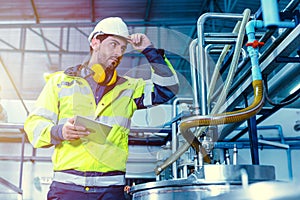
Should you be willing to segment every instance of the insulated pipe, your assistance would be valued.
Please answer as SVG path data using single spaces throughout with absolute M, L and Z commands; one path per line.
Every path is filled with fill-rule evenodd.
M 229 70 L 228 75 L 226 79 L 222 90 L 219 98 L 218 99 L 216 104 L 212 110 L 211 114 L 212 113 L 213 114 L 217 113 L 220 108 L 223 104 L 223 103 L 226 99 L 227 95 L 231 85 L 234 78 L 235 74 L 237 68 L 241 50 L 243 45 L 243 41 L 244 37 L 246 24 L 247 24 L 250 18 L 250 13 L 251 13 L 250 9 L 245 9 L 245 11 L 243 13 L 243 19 L 240 25 L 240 30 L 239 28 L 237 42 L 235 46 L 234 52 L 231 64 Z
M 225 58 L 225 57 L 230 49 L 232 45 L 225 45 L 223 49 L 221 54 L 220 55 L 216 64 L 214 70 L 210 83 L 207 96 L 208 106 L 210 106 L 210 101 L 213 91 L 214 93 L 216 83 L 219 76 L 220 68 Z M 240 30 L 240 26 L 241 22 L 239 21 L 238 21 L 234 29 L 233 28 L 233 33 L 238 33 L 239 28 Z
M 192 134 L 189 132 L 189 128 L 201 126 L 207 126 L 223 124 L 232 123 L 242 121 L 247 119 L 253 116 L 258 113 L 261 109 L 263 105 L 264 101 L 263 94 L 263 84 L 261 72 L 258 63 L 258 51 L 255 45 L 248 45 L 247 51 L 248 50 L 252 66 L 252 77 L 253 81 L 252 84 L 254 91 L 254 100 L 252 104 L 247 108 L 232 112 L 228 112 L 220 114 L 213 114 L 209 115 L 197 116 L 190 117 L 184 120 L 180 124 L 180 132 L 186 137 L 188 137 Z M 174 162 L 188 149 L 190 145 L 189 143 L 185 143 L 177 152 L 170 157 L 161 165 L 155 168 L 156 174 L 160 174 L 165 168 Z M 246 27 L 247 34 L 249 43 L 255 43 L 255 28 L 259 28 L 263 27 L 263 22 L 259 20 L 249 21 Z M 199 137 L 193 135 L 193 137 Z
M 245 49 L 244 48 L 240 49 L 242 50 L 241 55 L 242 53 L 242 61 L 238 64 L 237 69 L 238 70 L 242 68 L 248 60 L 249 59 Z M 223 88 L 224 84 L 224 83 L 218 88 L 217 88 L 215 92 L 211 94 L 210 102 L 211 101 L 214 99 L 218 99 L 217 98 L 220 94 Z M 223 108 L 222 110 L 218 110 L 221 112 L 225 111 L 224 110 Z M 208 105 L 210 105 L 209 103 Z
M 205 54 L 207 55 L 212 53 L 219 54 L 220 54 L 221 59 L 219 58 L 218 60 L 212 76 L 211 81 L 209 81 L 209 64 L 207 61 L 206 66 L 206 80 L 211 83 L 210 84 L 209 86 L 207 98 L 208 104 L 207 102 L 208 107 L 208 111 L 213 98 L 214 100 L 218 94 L 219 97 L 222 90 L 223 88 L 224 90 L 224 84 L 222 84 L 214 93 L 216 82 L 218 81 L 220 68 L 221 63 L 224 61 L 225 56 L 230 49 L 231 45 L 219 46 L 218 46 L 214 44 L 210 44 L 205 47 Z M 242 48 L 241 49 L 242 62 L 237 66 L 235 66 L 235 69 L 240 68 L 241 63 L 242 63 L 246 61 L 247 57 L 247 55 L 246 51 Z M 217 49 L 212 49 L 214 48 L 219 48 Z M 238 23 L 240 24 L 240 20 Z

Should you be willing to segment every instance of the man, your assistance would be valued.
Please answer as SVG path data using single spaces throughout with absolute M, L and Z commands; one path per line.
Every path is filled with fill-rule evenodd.
M 130 130 L 130 120 L 135 110 L 166 102 L 174 96 L 178 88 L 178 81 L 175 71 L 165 57 L 163 50 L 155 49 L 146 35 L 140 33 L 129 35 L 127 26 L 120 17 L 109 17 L 99 22 L 90 35 L 88 39 L 90 43 L 90 58 L 88 62 L 68 69 L 63 72 L 55 72 L 48 80 L 36 103 L 36 107 L 26 120 L 24 127 L 30 141 L 35 148 L 46 147 L 54 145 L 55 149 L 52 157 L 54 173 L 53 181 L 48 192 L 48 199 L 119 199 L 124 199 L 124 192 L 126 164 L 128 153 L 128 134 Z M 145 55 L 152 67 L 152 81 L 118 76 L 116 69 L 119 64 L 129 42 L 134 49 Z M 90 133 L 85 127 L 74 125 L 74 119 L 75 115 L 79 115 L 95 119 L 112 127 L 104 144 L 99 144 L 86 139 Z

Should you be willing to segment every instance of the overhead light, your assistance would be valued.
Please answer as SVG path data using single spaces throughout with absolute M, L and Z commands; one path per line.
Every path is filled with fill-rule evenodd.
M 297 91 L 300 87 L 300 82 L 298 85 L 293 88 L 290 92 L 290 94 L 292 94 Z

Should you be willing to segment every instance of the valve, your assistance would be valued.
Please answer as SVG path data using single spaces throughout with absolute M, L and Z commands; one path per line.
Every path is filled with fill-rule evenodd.
M 254 42 L 250 42 L 246 43 L 246 46 L 252 46 L 254 48 L 260 47 L 264 45 L 264 42 L 260 42 L 257 40 L 252 41 Z

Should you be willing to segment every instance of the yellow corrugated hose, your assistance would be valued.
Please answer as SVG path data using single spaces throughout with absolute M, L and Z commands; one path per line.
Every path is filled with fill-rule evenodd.
M 193 127 L 202 126 L 207 126 L 223 124 L 233 123 L 245 120 L 256 114 L 262 108 L 264 100 L 263 95 L 263 85 L 262 80 L 256 80 L 251 84 L 253 85 L 254 93 L 254 100 L 252 104 L 248 107 L 244 109 L 242 109 L 238 111 L 221 113 L 221 114 L 206 115 L 202 116 L 201 115 L 197 116 L 190 117 L 182 121 L 179 126 L 180 128 L 180 132 L 182 133 L 186 131 L 188 129 Z
M 262 80 L 253 80 L 252 84 L 254 91 L 254 99 L 251 105 L 246 108 L 236 111 L 219 114 L 208 115 L 200 116 L 202 115 L 197 116 L 189 117 L 185 119 L 181 122 L 179 126 L 180 128 L 180 132 L 184 135 L 190 128 L 202 126 L 208 126 L 221 124 L 225 124 L 237 122 L 245 120 L 255 115 L 260 111 L 263 106 L 264 102 L 263 91 L 263 84 Z M 182 151 L 178 151 L 168 158 L 163 164 L 159 166 L 154 169 L 156 174 L 159 175 L 163 170 L 176 161 L 178 155 L 182 155 Z M 180 149 L 185 151 L 190 145 L 189 143 L 185 143 Z M 200 151 L 204 154 L 204 159 L 206 155 L 203 148 L 200 149 Z

